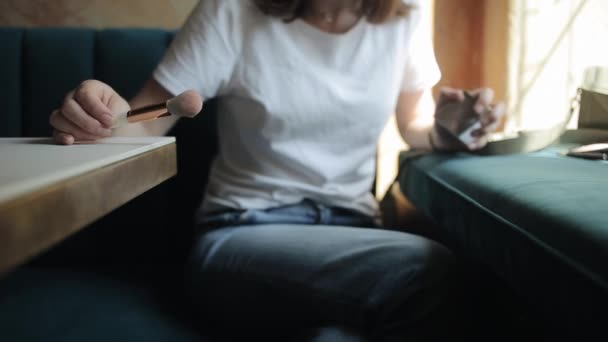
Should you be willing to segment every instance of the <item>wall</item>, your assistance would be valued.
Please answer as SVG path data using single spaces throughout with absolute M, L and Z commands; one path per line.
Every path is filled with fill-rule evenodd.
M 510 48 L 509 39 L 512 18 L 509 14 L 511 13 L 511 0 L 435 0 L 434 27 L 434 42 L 438 61 L 442 70 L 442 79 L 435 91 L 436 96 L 441 86 L 446 86 L 465 89 L 473 89 L 481 87 L 488 87 L 493 89 L 495 93 L 495 100 L 510 103 L 509 82 L 508 77 L 510 69 L 510 65 L 508 61 Z
M 482 78 L 483 38 L 482 34 L 483 16 L 483 7 L 484 1 L 472 0 L 436 0 L 434 24 L 434 40 L 437 59 L 442 71 L 442 79 L 439 85 L 461 88 L 471 88 L 480 86 Z
M 2 0 L 0 4 L 0 26 L 40 27 L 51 26 L 66 26 L 102 28 L 107 27 L 156 27 L 174 29 L 181 25 L 197 1 L 193 0 L 90 0 Z
M 479 0 L 436 0 L 434 18 L 434 41 L 438 62 L 442 70 L 442 79 L 438 87 L 445 86 L 467 89 L 482 87 L 491 87 L 495 92 L 496 100 L 506 101 L 507 93 L 507 81 L 506 77 L 509 25 L 508 21 L 509 1 Z

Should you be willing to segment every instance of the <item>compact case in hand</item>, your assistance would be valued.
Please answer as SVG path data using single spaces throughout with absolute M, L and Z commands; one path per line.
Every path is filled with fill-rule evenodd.
M 472 143 L 475 139 L 471 133 L 476 130 L 481 128 L 481 124 L 479 114 L 474 110 L 474 106 L 477 100 L 478 96 L 473 96 L 467 92 L 465 92 L 465 99 L 461 102 L 452 102 L 444 105 L 439 109 L 435 115 L 436 123 L 447 131 L 465 145 Z

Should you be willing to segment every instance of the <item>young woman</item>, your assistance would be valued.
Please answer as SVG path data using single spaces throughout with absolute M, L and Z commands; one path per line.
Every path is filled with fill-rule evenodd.
M 195 303 L 207 322 L 244 329 L 258 329 L 281 337 L 312 326 L 332 325 L 346 327 L 373 341 L 400 340 L 422 335 L 450 287 L 451 255 L 443 246 L 421 237 L 379 228 L 378 207 L 370 191 L 374 177 L 376 141 L 390 114 L 395 113 L 402 136 L 411 148 L 474 149 L 482 147 L 502 116 L 502 106 L 491 107 L 492 90 L 479 88 L 476 108 L 482 123 L 468 146 L 458 145 L 433 123 L 434 105 L 430 90 L 440 77 L 431 42 L 428 6 L 425 0 L 201 0 L 185 24 L 151 78 L 135 98 L 128 103 L 107 84 L 89 80 L 67 95 L 64 105 L 50 116 L 56 141 L 65 144 L 113 135 L 164 135 L 174 123 L 173 117 L 110 131 L 113 114 L 166 99 L 191 88 L 207 98 L 219 97 L 219 128 L 220 151 L 212 167 L 207 190 L 197 218 L 201 233 L 194 246 L 189 286 Z M 463 90 L 443 89 L 437 107 L 464 101 Z

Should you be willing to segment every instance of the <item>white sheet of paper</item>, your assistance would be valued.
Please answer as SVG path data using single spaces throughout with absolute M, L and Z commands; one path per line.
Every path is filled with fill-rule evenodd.
M 56 183 L 94 170 L 175 142 L 175 137 L 114 137 L 105 139 L 92 143 L 84 143 L 67 146 L 55 145 L 50 138 L 0 138 L 0 203 Z

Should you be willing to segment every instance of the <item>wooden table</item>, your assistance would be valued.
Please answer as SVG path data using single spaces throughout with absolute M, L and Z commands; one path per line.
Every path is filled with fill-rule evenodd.
M 169 137 L 145 137 L 141 138 L 109 138 L 94 143 L 60 146 L 53 144 L 49 138 L 0 138 L 0 275 L 8 271 L 148 190 L 175 175 L 177 171 L 175 138 Z

